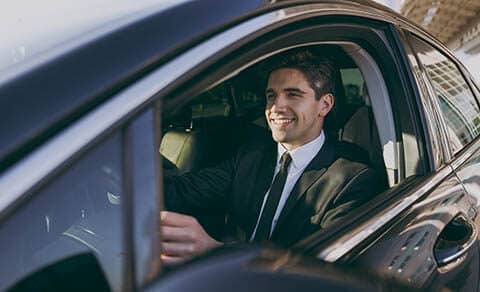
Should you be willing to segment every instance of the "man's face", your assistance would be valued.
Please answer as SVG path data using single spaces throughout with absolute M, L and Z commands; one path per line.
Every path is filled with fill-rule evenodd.
M 330 94 L 325 94 L 318 101 L 315 97 L 315 93 L 302 72 L 296 69 L 282 68 L 274 71 L 270 74 L 266 91 L 266 108 L 265 113 L 267 121 L 272 131 L 273 140 L 282 144 L 286 149 L 290 150 L 305 144 L 319 136 L 323 125 L 323 119 L 333 106 L 333 96 Z

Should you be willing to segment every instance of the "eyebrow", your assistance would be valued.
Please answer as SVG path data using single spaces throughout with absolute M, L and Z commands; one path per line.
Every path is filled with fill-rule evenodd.
M 297 92 L 303 94 L 307 93 L 303 91 L 298 88 L 287 88 L 283 90 L 286 90 L 284 91 Z
M 304 94 L 307 93 L 303 91 L 298 88 L 285 88 L 284 91 L 293 92 L 302 93 L 300 94 Z M 276 92 L 273 89 L 269 88 L 265 91 L 265 94 Z

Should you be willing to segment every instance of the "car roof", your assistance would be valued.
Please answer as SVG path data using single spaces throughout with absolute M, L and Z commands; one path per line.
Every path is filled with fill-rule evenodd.
M 270 10 L 302 4 L 310 4 L 314 3 L 360 5 L 371 7 L 393 17 L 401 17 L 390 9 L 369 0 L 333 0 L 307 1 L 303 0 L 269 1 L 258 0 L 240 1 L 204 0 L 181 2 L 174 6 L 162 7 L 146 15 L 141 15 L 103 31 L 99 28 L 102 33 L 90 32 L 93 37 L 85 38 L 84 42 L 75 41 L 74 45 L 66 44 L 52 54 L 47 54 L 39 57 L 40 61 L 34 60 L 0 77 L 0 115 L 2 119 L 0 126 L 0 173 L 26 154 L 120 90 L 162 63 L 218 31 L 248 18 Z
M 165 10 L 187 0 L 142 0 L 134 2 L 130 0 L 91 0 L 68 2 L 53 0 L 29 3 L 27 10 L 22 2 L 13 2 L 2 9 L 2 18 L 0 18 L 0 33 L 2 41 L 0 43 L 0 75 L 12 67 L 19 68 L 21 64 L 45 52 L 58 47 L 67 42 L 81 42 L 82 37 L 93 34 L 91 32 L 102 27 L 104 31 L 108 31 L 108 27 L 112 28 L 119 24 L 128 23 L 128 21 L 143 17 L 155 11 Z M 11 33 L 11 27 L 15 27 L 15 33 Z
M 236 1 L 232 2 L 212 0 L 203 1 L 187 1 L 166 9 L 161 9 L 146 16 L 142 15 L 138 19 L 130 20 L 124 25 L 120 24 L 110 30 L 97 35 L 92 31 L 94 37 L 73 46 L 65 43 L 63 51 L 61 47 L 52 54 L 46 53 L 33 60 L 24 63 L 8 72 L 2 72 L 0 79 L 0 116 L 2 120 L 0 124 L 0 172 L 88 111 L 105 101 L 110 96 L 166 60 L 207 36 L 211 32 L 237 17 L 263 5 L 263 1 Z M 223 13 L 212 18 L 210 10 L 213 5 Z M 192 11 L 196 11 L 196 17 L 192 17 Z

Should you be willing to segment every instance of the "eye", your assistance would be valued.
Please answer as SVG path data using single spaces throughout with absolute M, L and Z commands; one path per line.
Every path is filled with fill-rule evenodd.
M 266 97 L 267 100 L 273 100 L 275 97 L 275 95 L 273 94 L 267 94 Z

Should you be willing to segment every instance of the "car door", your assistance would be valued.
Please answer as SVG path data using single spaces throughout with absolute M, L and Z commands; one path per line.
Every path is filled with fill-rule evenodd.
M 21 163 L 8 170 L 0 179 L 0 188 L 4 196 L 10 196 L 16 191 L 27 188 L 8 209 L 3 210 L 0 225 L 0 253 L 3 261 L 0 267 L 1 290 L 14 287 L 20 291 L 41 290 L 81 290 L 114 291 L 129 290 L 134 284 L 132 265 L 137 265 L 136 274 L 141 284 L 156 269 L 155 264 L 158 250 L 154 217 L 158 206 L 156 166 L 157 149 L 154 136 L 154 109 L 145 110 L 131 120 L 123 122 L 118 128 L 104 130 L 101 135 L 94 134 L 93 143 L 88 143 L 92 127 L 89 119 L 100 126 L 106 121 L 99 118 L 112 112 L 111 104 L 93 111 L 88 115 L 87 121 L 83 120 L 51 139 L 49 143 L 38 148 L 37 152 L 24 158 Z M 38 175 L 39 168 L 47 169 L 55 166 L 53 174 L 43 178 L 32 187 L 28 188 Z M 74 149 L 70 157 L 58 160 Z M 28 173 L 32 178 L 20 179 Z M 55 168 L 56 160 L 61 163 Z
M 159 93 L 178 78 L 188 76 L 191 69 L 206 59 L 220 47 L 231 45 L 231 39 L 220 38 L 223 42 L 209 45 L 185 54 L 179 61 L 170 57 L 182 54 L 195 44 L 210 36 L 207 32 L 216 29 L 237 16 L 259 5 L 254 1 L 228 5 L 220 1 L 172 1 L 150 6 L 147 11 L 123 18 L 105 28 L 91 29 L 86 35 L 72 41 L 18 70 L 2 75 L 0 82 L 1 110 L 4 121 L 1 128 L 0 191 L 1 195 L 0 212 L 1 255 L 4 260 L 0 266 L 0 291 L 31 275 L 34 283 L 49 277 L 65 279 L 66 286 L 52 284 L 48 290 L 65 290 L 69 287 L 85 290 L 96 284 L 80 274 L 89 273 L 98 279 L 104 277 L 108 289 L 126 291 L 143 286 L 157 276 L 160 270 L 158 233 L 159 189 L 161 181 L 158 174 L 160 125 L 157 102 Z M 189 23 L 183 20 L 193 12 L 199 12 Z M 248 29 L 233 35 L 239 38 L 252 31 Z M 67 270 L 69 275 L 58 276 L 57 270 Z M 221 14 L 211 18 L 211 11 L 222 10 Z M 170 65 L 161 66 L 168 61 L 173 61 Z
M 454 276 L 449 281 L 449 285 L 467 290 L 476 290 L 478 285 L 478 256 L 471 257 L 478 252 L 478 215 L 478 199 L 475 189 L 478 185 L 477 175 L 479 170 L 478 161 L 478 137 L 480 133 L 480 108 L 471 88 L 455 60 L 445 50 L 413 33 L 406 34 L 424 72 L 426 87 L 429 92 L 437 114 L 439 125 L 442 130 L 442 136 L 446 163 L 452 168 L 461 182 L 465 195 L 465 205 L 463 209 L 457 211 L 459 216 L 467 217 L 467 221 L 457 226 L 455 232 L 449 247 L 448 256 L 455 261 L 460 262 L 463 256 L 466 262 L 464 275 Z M 453 276 L 455 268 L 448 269 L 444 262 L 442 270 L 447 276 L 449 271 Z M 457 229 L 463 225 L 465 225 L 466 229 Z
M 419 135 L 417 139 L 424 139 L 430 168 L 424 175 L 412 177 L 380 196 L 391 197 L 390 201 L 377 202 L 372 201 L 371 208 L 365 211 L 362 223 L 336 239 L 327 246 L 317 251 L 317 256 L 330 261 L 336 260 L 361 266 L 372 272 L 417 288 L 426 288 L 434 290 L 445 289 L 468 291 L 477 291 L 479 271 L 477 209 L 476 201 L 464 186 L 465 167 L 460 167 L 466 161 L 470 166 L 475 159 L 475 146 L 470 151 L 463 150 L 469 158 L 451 156 L 449 141 L 442 114 L 435 92 L 440 89 L 430 83 L 432 72 L 427 68 L 432 62 L 427 63 L 423 55 L 425 50 L 419 51 L 417 56 L 412 50 L 407 35 L 403 39 L 399 33 L 397 40 L 397 49 L 406 57 L 400 57 L 398 62 L 404 64 L 404 74 L 411 82 L 410 86 L 415 93 L 412 97 L 417 105 L 418 127 L 423 129 L 424 135 Z M 440 70 L 434 70 L 438 74 L 445 74 L 447 79 L 452 73 L 444 73 Z M 474 145 L 477 138 L 473 137 L 467 144 Z M 405 152 L 405 159 L 409 159 L 409 152 Z M 412 46 L 420 50 L 418 43 Z

